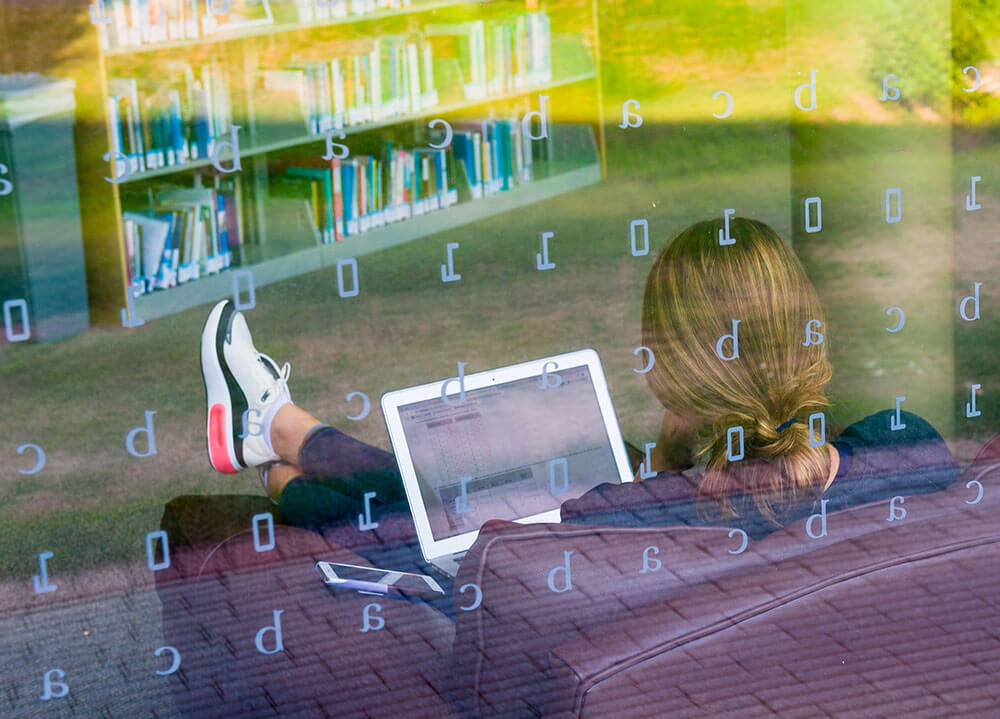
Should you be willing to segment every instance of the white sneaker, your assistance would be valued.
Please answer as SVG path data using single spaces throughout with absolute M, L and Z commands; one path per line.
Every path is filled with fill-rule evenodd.
M 210 463 L 218 472 L 235 473 L 247 467 L 256 466 L 281 459 L 271 448 L 267 435 L 273 414 L 277 407 L 291 401 L 287 383 L 290 371 L 288 362 L 280 367 L 274 360 L 256 350 L 244 316 L 227 299 L 219 302 L 212 310 L 203 329 L 201 351 L 201 361 L 207 396 L 207 440 Z

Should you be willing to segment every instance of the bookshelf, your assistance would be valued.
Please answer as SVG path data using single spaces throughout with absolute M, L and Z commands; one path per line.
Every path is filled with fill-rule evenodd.
M 138 2 L 103 0 L 103 14 L 113 19 L 94 28 L 94 64 L 81 66 L 78 91 L 77 157 L 91 318 L 97 324 L 119 324 L 121 310 L 131 304 L 133 317 L 149 321 L 232 294 L 234 269 L 250 269 L 255 288 L 356 258 L 579 189 L 603 180 L 603 128 L 601 123 L 596 8 L 592 3 L 497 0 L 344 0 L 316 18 L 316 0 L 229 0 L 255 6 L 243 14 L 247 24 L 210 34 L 175 15 L 179 7 L 207 7 L 206 0 L 148 0 L 144 8 L 164 8 L 157 31 L 133 25 L 129 13 Z M 548 139 L 528 139 L 519 119 L 540 108 L 541 96 L 547 96 Z M 241 170 L 227 174 L 235 159 L 225 144 L 237 124 Z M 451 144 L 443 150 L 441 126 L 428 128 L 429 121 L 444 118 L 455 131 Z M 324 159 L 328 139 L 350 149 L 346 158 Z M 125 174 L 126 162 L 132 174 L 117 184 L 102 179 L 114 173 Z M 102 158 L 107 151 L 121 152 L 113 165 Z M 540 135 L 539 112 L 528 130 Z

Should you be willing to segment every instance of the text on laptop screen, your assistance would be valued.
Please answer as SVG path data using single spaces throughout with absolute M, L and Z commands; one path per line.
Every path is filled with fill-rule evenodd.
M 601 483 L 620 479 L 588 367 L 584 366 L 547 372 L 548 386 L 543 390 L 541 376 L 531 377 L 466 392 L 466 401 L 458 405 L 458 396 L 450 397 L 451 406 L 436 398 L 402 406 L 399 414 L 435 540 L 478 529 L 485 521 L 496 518 L 514 520 L 549 510 Z

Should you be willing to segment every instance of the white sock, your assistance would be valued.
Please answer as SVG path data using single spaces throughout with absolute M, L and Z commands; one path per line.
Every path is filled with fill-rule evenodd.
M 262 432 L 268 451 L 272 454 L 276 454 L 273 447 L 271 439 L 271 429 L 274 418 L 279 409 L 287 404 L 294 404 L 290 399 L 279 400 L 271 404 L 266 410 L 260 422 L 262 428 Z

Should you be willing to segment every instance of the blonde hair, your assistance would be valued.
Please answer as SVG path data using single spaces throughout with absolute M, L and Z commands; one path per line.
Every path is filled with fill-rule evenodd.
M 728 497 L 738 492 L 751 497 L 763 515 L 775 523 L 775 512 L 821 493 L 831 469 L 828 447 L 811 445 L 808 416 L 830 405 L 824 391 L 833 373 L 826 356 L 825 342 L 805 344 L 808 330 L 827 331 L 817 295 L 797 258 L 772 228 L 761 222 L 744 218 L 729 218 L 730 233 L 736 244 L 719 245 L 722 220 L 701 221 L 680 232 L 662 251 L 648 275 L 643 304 L 643 341 L 654 353 L 655 365 L 646 375 L 650 388 L 665 407 L 692 418 L 697 429 L 696 457 L 707 459 L 707 468 L 699 487 L 699 497 L 715 499 L 725 515 L 740 516 Z M 731 334 L 733 319 L 738 320 L 739 357 L 728 361 L 717 355 L 717 343 L 724 334 Z M 729 428 L 743 427 L 744 459 L 728 461 Z M 734 352 L 733 342 L 724 342 L 726 356 Z

